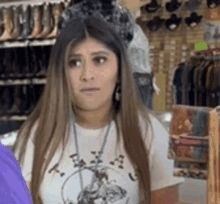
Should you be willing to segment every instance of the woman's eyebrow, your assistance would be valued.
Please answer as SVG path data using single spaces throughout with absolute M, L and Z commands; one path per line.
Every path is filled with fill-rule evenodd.
M 109 53 L 104 51 L 97 51 L 99 52 L 95 52 L 91 53 L 91 55 L 104 54 L 109 55 Z M 83 56 L 81 54 L 73 53 L 74 54 L 70 54 L 69 57 L 74 57 Z

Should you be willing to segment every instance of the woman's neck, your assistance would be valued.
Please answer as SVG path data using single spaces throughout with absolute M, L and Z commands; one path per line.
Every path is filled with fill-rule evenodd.
M 99 129 L 105 127 L 110 121 L 110 117 L 112 117 L 111 111 L 110 110 L 106 111 L 108 110 L 102 111 L 104 110 L 98 110 L 100 111 L 95 111 L 91 112 L 81 111 L 77 113 L 77 117 L 76 121 L 78 125 L 87 129 Z

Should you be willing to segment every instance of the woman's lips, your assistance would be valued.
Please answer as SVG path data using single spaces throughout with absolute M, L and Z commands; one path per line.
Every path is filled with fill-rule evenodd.
M 92 92 L 99 91 L 99 89 L 95 88 L 93 89 L 82 89 L 81 92 Z

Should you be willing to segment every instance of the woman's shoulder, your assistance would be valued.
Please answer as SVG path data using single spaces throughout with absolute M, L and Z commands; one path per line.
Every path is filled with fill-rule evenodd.
M 155 132 L 166 132 L 168 135 L 168 132 L 165 126 L 165 125 L 157 115 L 151 112 L 148 112 L 148 116 L 147 117 L 143 117 L 142 113 L 140 116 L 141 125 L 143 129 L 146 125 L 147 122 L 148 131 L 154 130 L 152 131 Z

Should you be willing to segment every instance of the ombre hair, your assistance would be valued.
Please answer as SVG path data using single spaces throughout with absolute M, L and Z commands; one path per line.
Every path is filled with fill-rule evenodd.
M 62 143 L 62 153 L 59 160 L 59 164 L 62 158 L 64 150 L 70 137 L 72 117 L 72 113 L 76 113 L 77 109 L 74 105 L 74 98 L 69 76 L 66 67 L 67 56 L 70 49 L 87 39 L 89 37 L 97 40 L 105 45 L 116 54 L 118 61 L 118 75 L 121 87 L 121 101 L 115 101 L 115 95 L 112 96 L 112 109 L 117 130 L 117 145 L 122 140 L 130 161 L 136 172 L 138 179 L 139 192 L 141 204 L 151 204 L 151 181 L 149 159 L 149 151 L 144 142 L 139 117 L 141 113 L 146 124 L 146 131 L 150 125 L 153 130 L 149 115 L 149 110 L 144 104 L 138 94 L 138 90 L 133 78 L 132 69 L 128 61 L 127 52 L 122 40 L 114 30 L 114 29 L 105 22 L 95 17 L 92 17 L 84 21 L 79 18 L 69 22 L 59 35 L 55 44 L 52 49 L 49 62 L 47 82 L 38 103 L 33 111 L 19 130 L 16 142 L 13 148 L 13 152 L 18 152 L 18 157 L 22 167 L 28 141 L 33 137 L 34 148 L 33 153 L 32 175 L 31 179 L 30 188 L 34 204 L 40 204 L 40 186 L 47 168 L 57 149 Z M 37 123 L 36 131 L 32 131 L 33 127 Z M 123 133 L 120 136 L 119 132 Z M 143 136 L 148 138 L 148 135 Z

